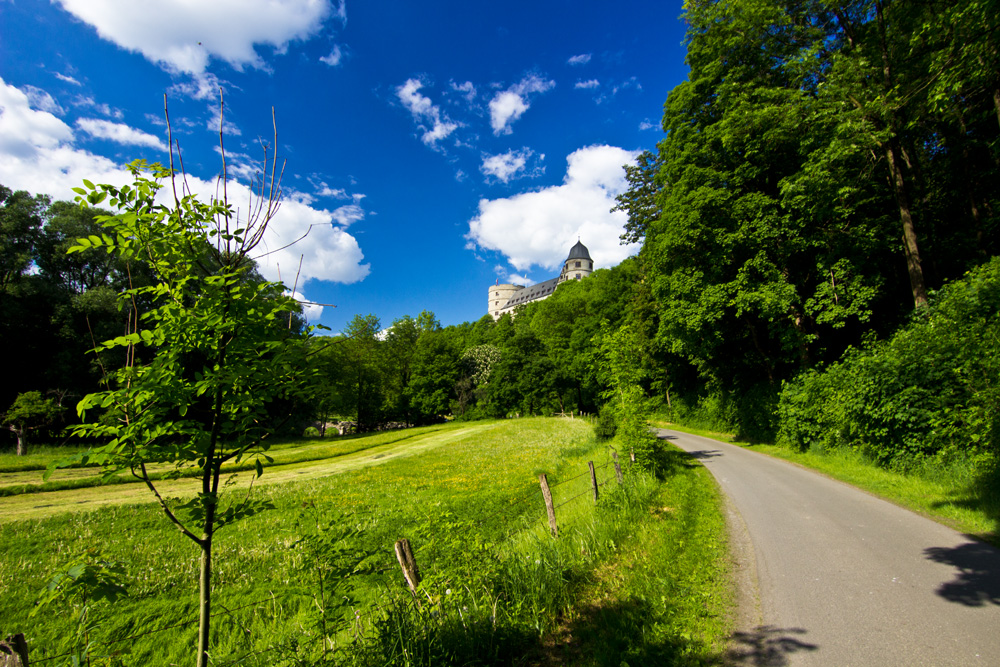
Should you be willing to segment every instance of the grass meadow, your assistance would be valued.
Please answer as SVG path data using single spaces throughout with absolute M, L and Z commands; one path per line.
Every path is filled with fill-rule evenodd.
M 608 443 L 597 442 L 587 421 L 531 418 L 509 421 L 455 424 L 364 436 L 279 444 L 270 453 L 275 459 L 252 493 L 274 507 L 221 530 L 214 545 L 213 665 L 707 665 L 720 663 L 728 630 L 731 593 L 720 499 L 708 472 L 676 451 L 664 452 L 667 474 L 659 480 L 625 466 L 625 484 L 616 483 Z M 97 471 L 85 470 L 59 489 L 0 496 L 0 633 L 25 632 L 32 664 L 69 665 L 84 645 L 90 665 L 184 665 L 193 663 L 196 641 L 198 551 L 149 501 L 133 502 L 138 484 L 73 487 Z M 79 559 L 117 571 L 128 595 L 113 602 L 56 601 L 29 615 L 51 577 Z M 415 598 L 407 589 L 392 546 L 401 537 L 410 540 L 423 580 Z M 11 456 L 0 455 L 2 475 L 34 473 L 22 485 L 32 485 L 57 451 L 41 450 L 29 471 Z M 536 475 L 545 472 L 553 489 L 560 537 L 550 535 Z M 603 485 L 596 505 L 591 494 L 587 461 L 594 462 Z M 170 494 L 189 494 L 190 479 L 171 481 Z M 233 497 L 243 492 L 239 481 L 231 487 Z

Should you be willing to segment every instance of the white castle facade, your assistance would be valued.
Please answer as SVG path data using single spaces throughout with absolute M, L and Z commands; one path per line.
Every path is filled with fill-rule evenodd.
M 593 271 L 593 262 L 586 246 L 578 241 L 571 249 L 559 276 L 528 287 L 514 284 L 497 284 L 488 288 L 488 311 L 496 321 L 505 313 L 512 313 L 516 307 L 528 303 L 545 299 L 553 293 L 558 285 L 568 280 L 580 280 L 590 275 Z

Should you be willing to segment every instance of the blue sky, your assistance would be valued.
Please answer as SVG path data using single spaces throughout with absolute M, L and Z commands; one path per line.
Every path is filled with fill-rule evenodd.
M 554 276 L 577 238 L 589 247 L 598 267 L 612 267 L 637 249 L 619 245 L 623 214 L 609 212 L 624 184 L 623 164 L 663 136 L 659 123 L 666 94 L 686 77 L 680 2 L 534 0 L 505 2 L 357 0 L 0 0 L 0 184 L 69 200 L 82 180 L 125 183 L 123 165 L 137 158 L 167 162 L 164 94 L 192 188 L 209 195 L 219 172 L 219 89 L 224 90 L 224 138 L 231 176 L 243 184 L 262 158 L 260 142 L 272 143 L 272 106 L 277 120 L 279 157 L 285 160 L 282 207 L 266 243 L 272 251 L 309 232 L 293 247 L 271 253 L 260 265 L 265 276 L 291 284 L 301 261 L 297 293 L 305 300 L 337 306 L 309 307 L 310 320 L 338 331 L 356 314 L 375 313 L 384 323 L 429 309 L 446 325 L 477 320 L 486 312 L 486 289 L 497 281 L 529 284 Z

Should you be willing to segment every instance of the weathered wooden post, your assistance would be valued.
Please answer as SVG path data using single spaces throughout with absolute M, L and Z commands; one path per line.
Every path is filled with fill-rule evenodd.
M 420 582 L 420 576 L 408 539 L 402 539 L 395 542 L 395 550 L 397 558 L 409 587 L 414 596 L 416 596 L 417 588 Z
M 623 484 L 623 477 L 622 472 L 616 451 L 612 451 L 612 453 L 617 480 L 620 485 Z
M 539 480 L 547 511 L 550 529 L 553 537 L 558 537 L 558 531 L 551 492 L 547 480 L 546 474 L 540 474 Z
M 636 460 L 635 459 L 635 454 L 634 449 L 630 449 L 630 465 L 634 465 Z
M 599 495 L 598 486 L 595 469 L 594 465 L 592 461 L 588 461 L 588 463 L 593 490 L 594 502 L 597 503 Z
M 4 641 L 0 641 L 0 667 L 28 667 L 28 648 L 23 633 L 19 633 L 8 637 Z

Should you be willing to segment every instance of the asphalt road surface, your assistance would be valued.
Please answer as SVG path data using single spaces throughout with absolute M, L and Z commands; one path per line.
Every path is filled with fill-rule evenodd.
M 740 620 L 733 638 L 732 659 L 738 665 L 909 666 L 981 665 L 1000 666 L 1000 550 L 849 486 L 775 458 L 702 437 L 662 429 L 659 434 L 701 461 L 714 476 L 729 499 L 730 525 L 740 585 Z

